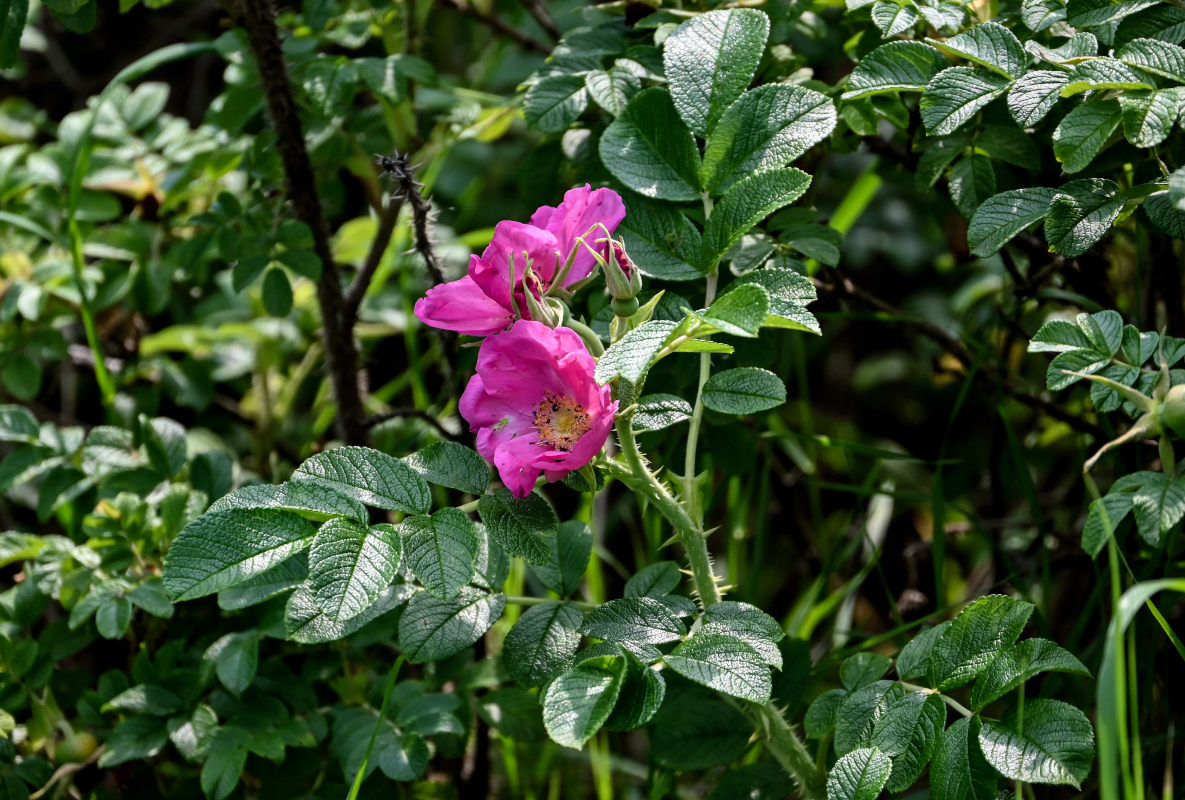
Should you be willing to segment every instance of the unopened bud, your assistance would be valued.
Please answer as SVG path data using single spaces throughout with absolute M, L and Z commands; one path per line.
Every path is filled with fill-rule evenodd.
M 1160 411 L 1160 422 L 1178 437 L 1185 439 L 1185 385 L 1178 385 L 1170 388 L 1163 399 Z
M 524 298 L 530 320 L 541 322 L 553 328 L 559 325 L 562 319 L 562 314 L 557 314 L 554 307 L 536 293 L 539 283 L 529 266 L 524 273 L 522 285 Z
M 608 239 L 605 243 L 601 255 L 604 260 L 603 266 L 608 290 L 612 298 L 617 301 L 625 301 L 634 299 L 642 287 L 641 274 L 625 252 L 623 241 Z

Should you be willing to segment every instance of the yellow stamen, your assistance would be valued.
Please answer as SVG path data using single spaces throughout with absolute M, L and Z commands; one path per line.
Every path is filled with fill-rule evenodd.
M 537 406 L 534 416 L 534 424 L 540 439 L 534 443 L 559 451 L 570 452 L 581 437 L 592 428 L 591 418 L 582 406 L 572 398 L 547 391 Z

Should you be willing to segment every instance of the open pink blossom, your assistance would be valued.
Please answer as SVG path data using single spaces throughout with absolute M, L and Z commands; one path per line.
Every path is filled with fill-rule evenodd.
M 540 299 L 558 278 L 562 286 L 569 286 L 587 277 L 595 266 L 594 255 L 576 241 L 577 237 L 591 233 L 599 222 L 612 232 L 624 217 L 626 211 L 619 195 L 608 189 L 592 190 L 588 185 L 567 192 L 559 207 L 542 207 L 536 211 L 530 224 L 508 221 L 499 222 L 490 243 L 480 256 L 471 256 L 467 275 L 458 280 L 432 287 L 415 305 L 415 315 L 427 325 L 477 336 L 491 335 L 505 329 L 517 318 L 531 319 L 525 295 L 527 290 Z M 560 272 L 575 249 L 572 268 L 560 278 Z M 532 280 L 524 282 L 527 266 L 531 268 Z
M 477 435 L 477 451 L 495 465 L 504 484 L 519 498 L 529 496 L 541 471 L 552 482 L 587 464 L 604 447 L 617 407 L 609 387 L 598 385 L 593 378 L 595 363 L 577 333 L 564 327 L 554 329 L 535 321 L 519 320 L 509 330 L 487 338 L 480 347 L 476 372 L 463 393 L 458 410 Z
M 595 239 L 604 235 L 593 228 L 599 224 L 603 225 L 611 235 L 625 216 L 626 212 L 622 199 L 615 191 L 605 188 L 594 190 L 588 184 L 567 191 L 563 201 L 558 207 L 542 206 L 531 217 L 530 224 L 550 231 L 556 238 L 563 263 L 575 249 L 575 256 L 571 269 L 564 282 L 565 286 L 578 282 L 589 276 L 595 267 L 595 259 L 591 251 L 577 241 L 577 237 L 589 237 L 588 246 L 596 247 Z

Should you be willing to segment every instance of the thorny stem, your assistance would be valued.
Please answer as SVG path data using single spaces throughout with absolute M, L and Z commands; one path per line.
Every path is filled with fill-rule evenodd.
M 683 481 L 682 498 L 697 525 L 702 525 L 702 514 L 696 482 L 696 458 L 700 425 L 703 414 L 703 389 L 710 375 L 711 364 L 709 353 L 701 353 L 695 403 L 689 423 L 689 432 L 686 446 Z M 713 271 L 707 277 L 705 296 L 705 307 L 710 306 L 715 296 L 718 275 Z
M 634 489 L 644 494 L 674 527 L 687 556 L 696 591 L 705 608 L 720 601 L 720 593 L 714 576 L 703 530 L 646 465 L 638 448 L 629 420 L 618 420 L 616 427 L 620 447 L 627 466 L 623 468 L 611 459 L 608 463 L 615 477 L 619 477 Z
M 224 0 L 224 4 L 242 21 L 247 33 L 248 42 L 257 62 L 285 173 L 288 195 L 298 218 L 312 229 L 315 252 L 322 264 L 322 273 L 317 283 L 317 294 L 322 316 L 322 337 L 336 405 L 338 433 L 347 444 L 364 444 L 367 438 L 357 367 L 357 354 L 351 329 L 345 325 L 344 303 L 339 273 L 329 243 L 329 236 L 286 67 L 275 22 L 274 0 L 250 0 L 246 2 Z
M 647 466 L 636 442 L 629 420 L 619 419 L 615 425 L 624 463 L 613 459 L 607 461 L 610 473 L 654 504 L 673 527 L 685 552 L 695 588 L 705 609 L 721 600 L 721 596 L 713 570 L 702 525 L 693 519 L 684 505 L 674 498 L 667 488 Z M 769 751 L 787 773 L 793 777 L 804 795 L 812 800 L 823 800 L 825 772 L 816 765 L 803 743 L 777 707 L 770 701 L 765 704 L 743 703 L 742 708 L 761 734 Z

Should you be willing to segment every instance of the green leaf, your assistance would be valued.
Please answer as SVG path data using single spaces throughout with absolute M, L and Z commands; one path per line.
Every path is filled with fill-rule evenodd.
M 1022 0 L 1021 9 L 1021 16 L 1024 26 L 1035 32 L 1041 32 L 1064 20 L 1066 16 L 1065 0 Z
M 892 659 L 887 656 L 880 654 L 865 652 L 856 654 L 844 660 L 840 668 L 840 679 L 847 690 L 852 691 L 881 679 L 888 671 L 892 664 Z
M 683 580 L 683 576 L 677 563 L 672 561 L 661 561 L 646 566 L 639 570 L 627 580 L 624 589 L 624 597 L 660 597 L 669 594 L 676 589 Z
M 876 800 L 888 781 L 893 768 L 893 763 L 889 757 L 874 747 L 855 750 L 841 757 L 829 771 L 826 790 L 828 800 Z
M 937 49 L 921 42 L 905 41 L 895 41 L 880 46 L 862 58 L 848 78 L 848 89 L 842 94 L 842 99 L 849 100 L 871 95 L 909 91 L 923 91 L 936 74 L 949 66 L 949 62 Z
M 302 585 L 308 577 L 307 560 L 307 552 L 301 552 L 250 579 L 229 588 L 221 590 L 218 594 L 218 606 L 225 610 L 237 610 L 261 603 L 284 592 Z
M 378 766 L 385 776 L 394 781 L 407 782 L 420 780 L 423 776 L 431 756 L 429 746 L 423 737 L 415 733 L 405 733 L 401 736 L 395 735 L 384 739 L 381 747 L 376 745 L 374 752 L 378 760 Z
M 702 631 L 685 641 L 663 658 L 669 667 L 690 680 L 730 696 L 758 703 L 766 703 L 773 691 L 769 667 L 759 653 L 746 643 L 732 636 Z
M 579 646 L 582 614 L 575 606 L 566 603 L 548 602 L 527 609 L 506 636 L 503 646 L 503 662 L 511 678 L 525 687 L 540 686 L 573 666 L 576 651 Z
M 157 617 L 164 619 L 171 619 L 175 612 L 174 606 L 170 601 L 161 581 L 157 579 L 149 579 L 128 593 L 127 597 L 134 605 Z
M 687 627 L 664 604 L 651 597 L 629 597 L 605 603 L 587 614 L 580 631 L 587 636 L 612 642 L 632 642 L 654 644 L 677 641 L 687 634 Z
M 1051 391 L 1060 391 L 1082 379 L 1070 373 L 1092 374 L 1099 371 L 1106 366 L 1110 359 L 1095 351 L 1087 351 L 1083 350 L 1064 353 L 1058 355 L 1052 360 L 1047 370 L 1046 379 L 1047 388 Z
M 36 398 L 40 390 L 43 371 L 40 363 L 24 352 L 6 356 L 5 363 L 0 369 L 0 380 L 11 395 L 20 400 L 31 401 Z
M 34 443 L 38 441 L 40 426 L 33 414 L 23 407 L 9 404 L 10 405 L 0 405 L 0 441 Z
M 1129 0 L 1125 2 L 1114 2 L 1114 0 L 1067 0 L 1067 23 L 1073 28 L 1095 28 L 1104 27 L 1142 10 L 1159 4 L 1157 0 Z
M 951 625 L 951 621 L 944 621 L 938 625 L 921 631 L 903 647 L 897 657 L 896 669 L 900 679 L 910 681 L 925 678 L 929 672 L 929 664 L 934 644 L 946 631 Z
M 911 0 L 880 0 L 873 5 L 871 12 L 872 20 L 881 32 L 883 37 L 888 38 L 904 32 L 915 26 L 921 19 L 916 7 Z
M 430 516 L 415 516 L 406 518 L 399 528 L 407 565 L 424 588 L 443 601 L 456 595 L 474 576 L 479 543 L 473 522 L 466 514 L 454 508 L 445 508 Z
M 623 681 L 622 688 L 612 714 L 606 722 L 604 727 L 616 731 L 627 731 L 636 729 L 650 722 L 663 704 L 666 693 L 666 682 L 659 670 L 648 667 L 632 654 L 627 654 L 626 661 L 627 670 Z
M 131 712 L 159 717 L 169 716 L 179 710 L 183 705 L 182 699 L 172 691 L 155 684 L 141 684 L 126 689 L 104 703 L 100 710 L 104 712 L 116 710 Z
M 980 751 L 978 742 L 980 722 L 978 717 L 957 719 L 942 735 L 933 754 L 930 770 L 930 789 L 933 800 L 996 800 L 998 778 L 992 767 L 988 765 Z
M 1073 323 L 1066 320 L 1056 319 L 1046 322 L 1034 335 L 1027 352 L 1066 352 L 1083 349 L 1096 351 L 1109 359 L 1121 348 L 1124 327 L 1122 318 L 1116 311 L 1108 310 L 1093 314 L 1079 313 Z M 1088 182 L 1076 181 L 1066 186 L 1074 186 Z
M 932 755 L 945 726 L 946 706 L 939 694 L 912 692 L 896 700 L 875 724 L 872 736 L 872 746 L 891 757 L 893 766 L 891 777 L 886 787 L 891 792 L 900 792 L 910 787 L 919 777 Z
M 265 311 L 272 317 L 286 317 L 293 309 L 293 292 L 287 276 L 281 269 L 270 268 L 265 272 L 262 287 L 262 300 Z
M 977 153 L 964 156 L 954 163 L 948 177 L 948 187 L 952 200 L 963 215 L 968 218 L 972 217 L 979 204 L 996 192 L 995 172 L 991 159 Z
M 203 792 L 209 800 L 224 800 L 231 794 L 238 783 L 246 762 L 248 751 L 242 744 L 241 737 L 232 734 L 243 733 L 241 729 L 222 728 L 216 731 L 206 752 L 200 773 L 199 781 Z
M 816 290 L 810 280 L 791 269 L 778 267 L 769 267 L 749 272 L 737 279 L 736 283 L 754 283 L 765 288 L 770 298 L 769 316 L 763 325 L 795 329 L 820 334 L 818 322 L 805 306 L 816 299 Z
M 705 322 L 725 333 L 749 338 L 756 337 L 758 331 L 766 318 L 770 303 L 769 293 L 762 286 L 752 283 L 744 283 L 734 287 L 716 299 L 699 317 Z
M 833 102 L 823 94 L 805 88 L 783 84 L 768 84 L 746 92 L 726 110 L 707 141 L 701 172 L 704 187 L 715 196 L 724 193 L 729 187 L 750 174 L 785 166 L 829 135 L 836 125 L 836 112 Z
M 930 686 L 943 691 L 962 686 L 978 677 L 997 657 L 1002 650 L 1010 645 L 1018 638 L 1034 608 L 1032 604 L 1002 595 L 989 595 L 973 601 L 957 615 L 950 626 L 935 642 L 929 665 Z
M 543 721 L 549 736 L 561 746 L 579 749 L 597 732 L 610 716 L 621 689 L 625 668 L 625 658 L 605 657 L 585 662 L 554 680 L 543 696 Z
M 327 485 L 303 481 L 290 481 L 281 485 L 255 484 L 242 487 L 222 496 L 209 507 L 207 514 L 232 509 L 276 509 L 295 512 L 307 518 L 317 521 L 322 521 L 336 517 L 348 517 L 359 520 L 369 519 L 366 507 L 360 502 Z
M 28 0 L 3 0 L 0 4 L 0 67 L 5 69 L 16 66 L 19 54 L 19 44 L 26 24 L 29 7 Z
M 1007 98 L 1007 105 L 1014 120 L 1022 127 L 1031 127 L 1040 122 L 1057 103 L 1061 96 L 1061 92 L 1069 83 L 1069 74 L 1056 70 L 1032 70 L 1015 82 L 1009 90 Z
M 1090 722 L 1082 712 L 1067 703 L 1049 699 L 1034 699 L 1025 704 L 1023 731 L 1017 731 L 1015 708 L 1000 722 L 985 721 L 979 735 L 979 743 L 985 759 L 1005 777 L 1026 782 L 1069 785 L 1078 788 L 1089 772 L 1094 758 L 1094 734 Z
M 1019 642 L 1004 650 L 979 678 L 973 688 L 970 703 L 972 709 L 978 711 L 988 704 L 1011 691 L 1030 678 L 1044 671 L 1066 672 L 1089 676 L 1089 670 L 1074 656 L 1054 642 L 1037 637 Z
M 750 604 L 733 601 L 720 601 L 707 608 L 703 615 L 701 633 L 714 633 L 728 635 L 741 640 L 757 651 L 768 665 L 780 669 L 783 663 L 781 652 L 776 643 L 784 639 L 784 632 L 776 620 Z
M 533 494 L 521 499 L 514 497 L 508 489 L 501 487 L 494 494 L 481 496 L 478 506 L 478 512 L 492 539 L 510 555 L 522 557 L 533 564 L 548 564 L 550 552 L 547 540 L 556 534 L 559 523 L 554 510 L 542 496 Z
M 1011 84 L 1011 80 L 996 73 L 969 67 L 950 67 L 937 74 L 925 89 L 919 104 L 922 120 L 928 132 L 933 135 L 949 134 L 964 124 L 979 110 L 1005 92 Z
M 1179 239 L 1185 239 L 1185 210 L 1180 209 L 1173 204 L 1170 192 L 1158 192 L 1147 197 L 1141 206 L 1156 229 L 1169 236 Z
M 1086 60 L 1076 64 L 1067 84 L 1061 91 L 1061 97 L 1068 97 L 1088 91 L 1155 89 L 1155 87 L 1136 71 L 1119 60 L 1104 57 L 1099 57 Z
M 780 378 L 766 370 L 754 367 L 740 367 L 712 374 L 704 386 L 702 396 L 705 407 L 722 413 L 740 415 L 753 414 L 776 407 L 786 401 L 785 387 Z
M 1185 213 L 1185 166 L 1174 171 L 1168 178 L 1169 194 L 1170 201 L 1175 210 Z
M 1185 38 L 1185 10 L 1166 4 L 1158 4 L 1123 19 L 1115 33 L 1115 46 L 1121 46 L 1136 39 L 1154 39 L 1179 45 Z
M 927 39 L 928 43 L 954 55 L 961 57 L 992 70 L 1007 78 L 1018 79 L 1024 74 L 1030 59 L 1019 39 L 1009 30 L 997 22 L 988 21 L 974 26 L 962 33 L 945 40 Z
M 358 501 L 374 507 L 408 513 L 426 513 L 431 506 L 431 494 L 426 482 L 412 468 L 395 458 L 370 448 L 349 446 L 327 451 L 311 457 L 299 466 L 291 478 L 295 481 L 306 481 L 326 485 Z
M 489 486 L 491 477 L 489 466 L 483 458 L 470 448 L 455 442 L 441 441 L 428 446 L 402 459 L 403 462 L 428 482 L 474 495 L 481 495 Z
M 762 56 L 769 33 L 769 19 L 764 12 L 753 9 L 715 10 L 699 15 L 679 25 L 664 42 L 664 67 L 676 108 L 691 131 L 701 137 L 711 132 L 726 110 L 749 87 Z
M 258 665 L 259 652 L 259 640 L 253 631 L 225 634 L 208 647 L 203 656 L 203 661 L 213 664 L 216 673 L 220 682 L 236 696 L 245 691 L 254 681 Z
M 694 139 L 677 114 L 669 93 L 664 89 L 655 87 L 639 92 L 615 121 L 608 126 L 600 138 L 599 154 L 606 168 L 627 187 L 647 197 L 673 201 L 699 200 L 698 181 L 699 155 Z
M 886 680 L 880 680 L 864 686 L 848 694 L 837 709 L 834 743 L 837 754 L 842 755 L 869 744 L 876 724 L 894 702 L 905 695 L 906 691 L 898 682 Z
M 929 0 L 918 6 L 918 10 L 924 19 L 942 35 L 951 35 L 963 27 L 967 17 L 966 9 L 958 3 L 950 2 L 933 2 Z
M 1125 138 L 1134 146 L 1144 148 L 1154 147 L 1167 139 L 1185 103 L 1185 98 L 1179 88 L 1173 90 L 1145 92 L 1125 92 L 1118 97 L 1120 107 Z
M 415 593 L 415 588 L 408 584 L 400 584 L 386 588 L 375 602 L 360 614 L 342 623 L 335 623 L 319 608 L 310 591 L 304 587 L 299 588 L 290 595 L 286 606 L 284 622 L 286 634 L 291 641 L 307 644 L 316 644 L 340 640 L 360 630 L 370 622 L 392 611 L 405 602 Z
M 624 110 L 632 97 L 642 89 L 641 79 L 630 70 L 621 66 L 614 66 L 606 70 L 592 70 L 584 76 L 584 85 L 592 99 L 603 109 L 614 117 L 619 116 Z
M 548 539 L 549 557 L 547 564 L 532 565 L 528 568 L 548 589 L 562 596 L 571 596 L 578 592 L 591 555 L 592 541 L 592 533 L 587 523 L 580 521 L 567 521 L 559 526 L 556 536 Z
M 476 523 L 474 527 L 479 542 L 475 574 L 472 582 L 479 587 L 492 591 L 501 591 L 509 574 L 510 568 L 510 558 L 500 546 L 490 540 L 488 532 L 483 524 Z
M 593 378 L 600 384 L 605 384 L 619 377 L 636 385 L 649 368 L 653 360 L 680 324 L 672 320 L 653 319 L 630 331 L 609 347 L 598 361 Z
M 529 126 L 545 133 L 558 133 L 567 129 L 587 107 L 589 98 L 584 79 L 580 75 L 566 74 L 545 76 L 529 88 L 524 99 L 523 112 Z
M 1139 38 L 1124 44 L 1115 54 L 1118 59 L 1129 65 L 1168 79 L 1179 84 L 1185 83 L 1185 49 L 1174 43 L 1147 38 Z
M 807 737 L 811 739 L 820 739 L 835 728 L 839 707 L 849 694 L 845 689 L 831 689 L 818 696 L 808 708 L 804 718 L 804 730 Z
M 1164 535 L 1185 516 L 1185 477 L 1171 478 L 1162 473 L 1141 472 L 1138 487 L 1132 497 L 1132 507 L 1138 530 L 1142 538 L 1152 547 L 1159 547 Z
M 811 177 L 798 169 L 788 168 L 767 171 L 748 176 L 733 184 L 713 210 L 705 225 L 700 263 L 705 272 L 711 270 L 731 247 L 769 214 L 799 198 L 811 184 Z
M 188 600 L 207 595 L 235 585 L 264 572 L 311 544 L 316 529 L 307 521 L 290 512 L 247 509 L 230 509 L 201 516 L 183 529 L 168 551 L 162 576 L 165 588 L 174 601 Z
M 324 524 L 314 538 L 309 551 L 309 585 L 318 606 L 335 623 L 343 623 L 366 610 L 396 577 L 401 556 L 400 537 L 393 526 L 383 524 L 369 528 L 353 520 L 335 519 Z
M 672 685 L 665 701 L 653 720 L 650 741 L 650 755 L 656 764 L 673 770 L 703 770 L 735 760 L 745 753 L 754 728 L 738 709 L 706 690 Z
M 98 761 L 98 766 L 103 770 L 126 762 L 151 758 L 158 754 L 168 742 L 168 735 L 164 720 L 145 716 L 138 716 L 123 720 L 116 725 L 107 739 L 105 749 Z
M 398 642 L 410 663 L 421 663 L 443 659 L 456 653 L 475 643 L 501 615 L 505 607 L 505 596 L 499 593 L 488 594 L 472 587 L 463 587 L 458 596 L 443 602 L 427 592 L 420 592 L 413 596 L 399 619 Z
M 291 269 L 297 274 L 312 280 L 318 280 L 323 268 L 319 257 L 312 250 L 304 249 L 290 249 L 278 253 L 276 257 L 278 261 Z M 264 290 L 266 307 L 267 276 L 265 275 Z
M 624 239 L 627 251 L 643 274 L 655 278 L 675 281 L 698 280 L 704 277 L 698 266 L 702 249 L 702 238 L 698 228 L 676 208 L 637 197 L 631 198 L 629 212 L 616 232 Z
M 1116 182 L 1106 179 L 1093 178 L 1073 181 L 1060 188 L 1054 198 L 1044 225 L 1045 238 L 1053 251 L 1069 257 L 1076 257 L 1086 252 L 1107 233 L 1123 208 L 1125 199 Z
M 631 427 L 637 432 L 656 431 L 690 419 L 693 409 L 689 402 L 677 396 L 663 393 L 655 393 L 638 398 L 638 406 L 630 420 Z
M 1093 96 L 1066 114 L 1053 133 L 1054 154 L 1066 173 L 1078 172 L 1090 165 L 1094 159 L 1107 143 L 1111 135 L 1121 122 L 1122 114 L 1119 101 Z
M 1035 223 L 1046 218 L 1057 190 L 1040 187 L 1033 187 L 1006 191 L 992 196 L 980 204 L 971 218 L 967 235 L 968 245 L 972 253 L 981 257 L 988 257 L 994 254 L 1019 233 Z

